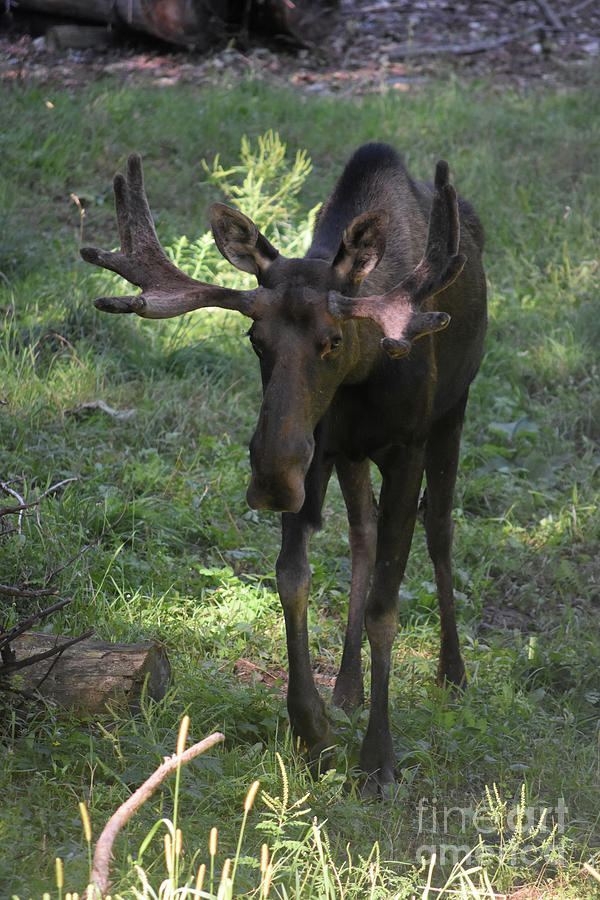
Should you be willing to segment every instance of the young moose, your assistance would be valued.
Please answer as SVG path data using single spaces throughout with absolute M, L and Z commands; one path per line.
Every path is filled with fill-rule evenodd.
M 81 250 L 84 260 L 117 272 L 143 290 L 135 296 L 100 298 L 94 302 L 99 309 L 162 319 L 207 306 L 237 310 L 252 320 L 249 336 L 260 363 L 264 397 L 250 446 L 251 478 L 247 494 L 249 506 L 282 512 L 282 544 L 276 567 L 278 588 L 285 618 L 289 664 L 288 712 L 294 733 L 304 741 L 313 760 L 333 742 L 330 723 L 314 683 L 308 651 L 307 608 L 310 583 L 309 537 L 319 526 L 327 484 L 335 466 L 347 508 L 352 569 L 348 624 L 341 664 L 333 695 L 334 703 L 349 711 L 364 701 L 361 662 L 362 627 L 365 622 L 372 658 L 370 717 L 359 760 L 371 790 L 381 789 L 394 781 L 394 755 L 388 715 L 388 689 L 391 649 L 397 629 L 398 594 L 412 540 L 423 474 L 426 478 L 425 525 L 429 552 L 434 565 L 441 620 L 441 642 L 438 672 L 439 683 L 464 684 L 465 678 L 455 619 L 451 559 L 452 525 L 451 516 L 463 419 L 470 385 L 481 363 L 486 325 L 486 285 L 482 266 L 483 228 L 470 204 L 456 197 L 445 161 L 437 164 L 434 189 L 411 179 L 396 153 L 386 144 L 368 144 L 356 150 L 322 209 L 309 250 L 303 259 L 285 259 L 243 214 L 218 202 L 211 209 L 211 226 L 218 249 L 236 267 L 257 277 L 257 289 L 238 291 L 199 282 L 185 275 L 169 261 L 158 241 L 145 194 L 140 156 L 129 157 L 126 177 L 116 175 L 114 186 L 121 247 L 116 253 L 89 248 Z M 369 462 L 378 466 L 383 480 L 378 504 L 373 497 Z

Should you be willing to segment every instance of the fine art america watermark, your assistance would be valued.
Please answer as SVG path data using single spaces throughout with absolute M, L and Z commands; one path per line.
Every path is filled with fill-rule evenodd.
M 523 797 L 511 806 L 509 802 L 501 802 L 496 791 L 496 796 L 488 795 L 488 806 L 457 805 L 453 806 L 439 805 L 435 798 L 421 797 L 417 805 L 418 831 L 422 841 L 416 852 L 417 861 L 435 856 L 441 865 L 456 865 L 467 856 L 471 862 L 484 865 L 493 856 L 501 856 L 506 863 L 530 864 L 541 858 L 558 860 L 562 852 L 562 842 L 559 836 L 565 834 L 568 811 L 562 796 L 551 806 L 527 806 Z

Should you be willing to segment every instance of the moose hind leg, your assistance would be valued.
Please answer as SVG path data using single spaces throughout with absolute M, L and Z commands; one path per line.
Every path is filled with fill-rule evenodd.
M 277 585 L 285 620 L 289 672 L 287 700 L 288 712 L 292 731 L 306 746 L 310 760 L 318 761 L 320 754 L 334 743 L 333 735 L 323 702 L 315 686 L 311 667 L 308 642 L 307 611 L 311 577 L 308 555 L 309 542 L 312 528 L 300 514 L 284 513 L 282 517 L 282 544 L 276 567 Z
M 361 659 L 362 637 L 367 594 L 371 579 L 375 555 L 377 528 L 377 508 L 372 489 L 369 459 L 356 463 L 344 457 L 337 460 L 336 468 L 348 515 L 352 570 L 347 627 L 341 664 L 333 693 L 333 703 L 349 713 L 364 703 L 364 692 Z
M 460 442 L 468 389 L 459 403 L 432 427 L 427 445 L 425 466 L 427 486 L 427 495 L 425 507 L 425 526 L 429 553 L 434 566 L 440 615 L 440 654 L 438 666 L 438 681 L 441 685 L 452 684 L 460 687 L 466 684 L 466 673 L 460 650 L 455 610 L 452 563 L 452 543 L 453 533 L 452 510 L 458 465 Z

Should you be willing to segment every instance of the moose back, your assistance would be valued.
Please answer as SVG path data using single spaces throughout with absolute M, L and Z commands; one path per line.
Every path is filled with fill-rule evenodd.
M 318 216 L 311 245 L 303 259 L 284 258 L 246 215 L 219 202 L 210 209 L 211 225 L 218 249 L 233 265 L 256 276 L 258 287 L 244 292 L 195 281 L 172 264 L 159 244 L 145 193 L 140 156 L 129 156 L 126 176 L 116 175 L 114 187 L 121 248 L 115 253 L 87 247 L 80 252 L 86 261 L 113 270 L 143 290 L 134 296 L 97 298 L 98 309 L 163 319 L 209 305 L 236 310 L 253 321 L 248 334 L 260 365 L 264 396 L 250 445 L 251 478 L 247 493 L 249 506 L 282 512 L 282 544 L 276 567 L 278 589 L 285 619 L 289 665 L 288 710 L 292 728 L 315 761 L 334 741 L 324 704 L 314 684 L 308 648 L 307 607 L 310 586 L 309 545 L 311 535 L 319 526 L 328 481 L 335 467 L 347 509 L 352 565 L 348 625 L 332 702 L 350 711 L 363 702 L 362 633 L 365 625 L 371 652 L 371 690 L 369 720 L 359 759 L 369 790 L 380 790 L 394 781 L 394 756 L 388 713 L 390 658 L 397 625 L 399 591 L 413 535 L 423 476 L 427 479 L 424 501 L 427 544 L 435 572 L 441 623 L 438 681 L 460 686 L 466 681 L 455 617 L 451 555 L 453 502 L 462 427 L 469 388 L 481 362 L 486 328 L 486 285 L 482 264 L 483 228 L 472 207 L 454 194 L 446 162 L 437 162 L 434 187 L 413 180 L 391 146 L 369 143 L 354 152 Z M 370 471 L 372 461 L 383 476 L 378 501 L 374 499 Z

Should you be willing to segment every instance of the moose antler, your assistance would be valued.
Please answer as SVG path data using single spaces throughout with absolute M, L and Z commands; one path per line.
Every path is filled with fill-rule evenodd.
M 137 153 L 128 157 L 126 177 L 118 173 L 114 180 L 115 207 L 120 237 L 120 250 L 112 252 L 86 246 L 79 251 L 85 261 L 115 272 L 142 289 L 141 294 L 98 298 L 93 303 L 100 310 L 113 313 L 134 313 L 145 318 L 166 318 L 176 316 L 202 307 L 213 306 L 234 310 L 250 316 L 255 292 L 235 290 L 202 282 L 188 276 L 169 260 L 158 239 L 145 191 L 141 158 Z
M 371 318 L 380 326 L 385 336 L 380 343 L 390 357 L 398 358 L 408 353 L 414 340 L 427 334 L 445 329 L 451 318 L 446 312 L 420 312 L 424 301 L 445 289 L 458 277 L 466 262 L 466 257 L 458 252 L 460 229 L 457 200 L 455 190 L 449 182 L 449 166 L 442 160 L 437 163 L 435 177 L 435 187 L 424 256 L 415 269 L 396 286 L 385 294 L 351 298 L 332 293 L 329 298 L 329 310 L 336 318 Z

